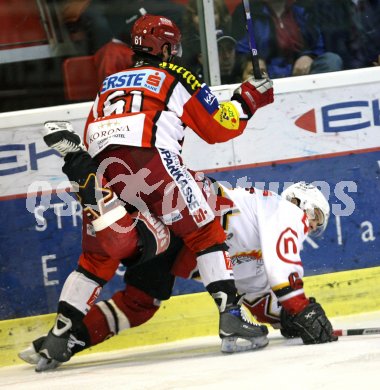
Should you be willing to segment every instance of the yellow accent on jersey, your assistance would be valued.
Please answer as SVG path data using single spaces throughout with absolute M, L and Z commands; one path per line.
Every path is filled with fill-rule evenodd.
M 290 286 L 290 284 L 291 283 L 288 282 L 284 283 L 274 286 L 272 289 L 274 292 L 278 291 L 286 287 Z
M 221 103 L 219 107 L 219 109 L 214 116 L 214 120 L 215 118 L 221 125 L 227 129 L 232 130 L 238 130 L 239 128 L 239 124 L 240 120 L 238 111 L 234 104 L 232 102 L 228 102 L 226 103 Z
M 251 257 L 258 260 L 261 259 L 262 259 L 262 250 L 260 249 L 258 250 L 254 250 L 246 252 L 238 252 L 236 253 L 232 256 L 231 257 L 235 258 L 240 256 L 244 256 Z
M 222 220 L 222 226 L 225 231 L 228 231 L 229 223 L 229 221 L 230 217 L 238 215 L 241 213 L 238 209 L 233 209 L 228 211 L 223 215 Z
M 184 67 L 170 63 L 165 62 L 161 62 L 159 66 L 164 69 L 168 68 L 169 69 L 176 72 L 176 73 L 181 74 L 184 80 L 190 85 L 192 90 L 196 90 L 198 88 L 202 85 L 192 73 Z

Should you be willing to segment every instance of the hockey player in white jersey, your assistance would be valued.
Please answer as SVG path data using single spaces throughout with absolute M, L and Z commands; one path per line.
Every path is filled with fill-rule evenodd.
M 227 190 L 221 186 L 221 194 L 233 202 L 233 207 L 222 216 L 222 224 L 227 234 L 227 243 L 233 267 L 236 287 L 243 298 L 243 303 L 259 322 L 272 324 L 274 328 L 280 328 L 285 337 L 300 336 L 305 344 L 322 343 L 336 340 L 330 323 L 320 305 L 313 298 L 307 299 L 303 287 L 304 270 L 300 254 L 305 239 L 308 234 L 315 237 L 321 235 L 326 228 L 330 212 L 329 204 L 321 192 L 313 185 L 300 182 L 287 188 L 280 196 L 270 191 L 253 188 Z

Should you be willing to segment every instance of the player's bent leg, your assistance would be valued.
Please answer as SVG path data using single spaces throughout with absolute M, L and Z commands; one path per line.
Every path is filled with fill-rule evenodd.
M 160 306 L 160 301 L 169 299 L 172 293 L 174 282 L 174 277 L 171 273 L 171 269 L 176 255 L 183 245 L 180 239 L 174 237 L 170 242 L 170 247 L 164 252 L 159 254 L 151 261 L 144 261 L 144 258 L 140 259 L 131 266 L 127 267 L 124 277 L 126 284 L 126 288 L 114 294 L 110 300 L 97 303 L 91 309 L 84 319 L 84 323 L 88 330 L 90 337 L 91 345 L 95 345 L 116 334 L 123 330 L 141 325 L 149 320 L 156 313 Z M 143 240 L 147 243 L 153 237 Z
M 80 257 L 78 270 L 72 272 L 68 277 L 65 282 L 60 296 L 55 324 L 43 341 L 41 345 L 34 343 L 33 347 L 38 347 L 38 351 L 40 358 L 36 366 L 36 371 L 43 371 L 55 368 L 61 363 L 68 361 L 73 354 L 85 348 L 89 343 L 89 336 L 86 328 L 83 323 L 83 319 L 95 302 L 104 284 L 112 278 L 119 264 L 119 261 L 100 254 L 83 253 Z M 29 361 L 25 357 L 25 350 L 20 355 L 25 361 Z M 33 349 L 29 352 L 32 353 Z
M 219 326 L 219 335 L 222 340 L 221 351 L 225 353 L 233 353 L 262 348 L 266 346 L 269 342 L 267 337 L 268 331 L 266 326 L 252 323 L 246 315 L 242 306 L 242 297 L 239 298 L 236 294 L 236 289 L 233 280 L 223 280 L 225 281 L 214 282 L 208 285 L 207 289 L 213 297 L 219 308 L 220 313 Z
M 27 348 L 19 353 L 19 357 L 26 362 L 35 365 L 38 372 L 55 369 L 61 364 L 68 361 L 73 355 L 89 347 L 100 343 L 126 329 L 138 326 L 152 318 L 160 306 L 160 301 L 152 297 L 143 291 L 131 285 L 127 285 L 125 290 L 119 291 L 110 299 L 93 305 L 84 317 L 82 306 L 80 311 L 72 305 L 78 304 L 70 295 L 70 288 L 64 288 L 65 295 L 61 296 L 58 311 L 58 315 L 54 326 L 47 336 L 43 336 L 36 340 Z M 86 283 L 75 281 L 78 275 L 69 275 L 69 285 L 74 281 L 76 286 L 84 288 Z
M 78 196 L 84 209 L 84 216 L 91 221 L 95 231 L 97 240 L 107 254 L 111 257 L 121 259 L 132 257 L 138 254 L 145 261 L 163 252 L 168 248 L 170 241 L 170 233 L 168 228 L 158 219 L 149 213 L 136 212 L 132 216 L 127 213 L 123 203 L 116 196 L 108 185 L 104 177 L 98 178 L 97 173 L 97 165 L 87 152 L 69 153 L 65 158 L 65 163 L 63 170 L 71 181 L 77 183 Z M 142 253 L 137 252 L 142 248 Z M 138 245 L 141 239 L 142 244 Z
M 34 353 L 38 352 L 40 357 L 36 365 L 36 372 L 44 371 L 56 368 L 60 364 L 69 360 L 73 354 L 85 348 L 89 343 L 89 336 L 86 328 L 83 324 L 83 319 L 86 313 L 88 312 L 98 296 L 105 281 L 92 275 L 88 271 L 82 270 L 82 272 L 74 271 L 67 277 L 60 296 L 55 324 L 46 336 L 34 341 L 32 346 L 20 353 L 19 357 L 28 362 L 34 362 L 37 357 Z

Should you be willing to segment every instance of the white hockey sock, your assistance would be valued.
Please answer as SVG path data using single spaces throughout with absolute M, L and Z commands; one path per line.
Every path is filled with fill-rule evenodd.
M 101 291 L 102 287 L 98 283 L 79 272 L 73 271 L 66 280 L 61 293 L 59 300 L 66 302 L 80 311 L 85 314 L 89 311 L 91 307 L 95 302 Z
M 207 287 L 210 283 L 222 280 L 229 280 L 234 278 L 233 273 L 231 262 L 227 251 L 218 251 L 216 252 L 212 252 L 197 256 L 197 260 L 199 271 L 203 284 Z

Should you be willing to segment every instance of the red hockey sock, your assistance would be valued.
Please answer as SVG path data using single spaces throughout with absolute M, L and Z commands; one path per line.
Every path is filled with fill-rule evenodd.
M 129 321 L 131 327 L 138 326 L 148 321 L 155 313 L 159 307 L 159 302 L 152 297 L 141 290 L 133 286 L 127 286 L 125 290 L 117 292 L 113 297 L 113 299 L 118 308 L 125 314 Z
M 90 346 L 93 346 L 115 335 L 110 329 L 106 317 L 100 308 L 95 304 L 84 318 L 83 322 L 87 329 L 90 337 Z
M 95 345 L 117 334 L 121 331 L 128 328 L 138 326 L 149 320 L 159 308 L 159 303 L 152 297 L 140 290 L 132 286 L 127 286 L 125 290 L 115 293 L 111 300 L 106 301 L 102 301 L 93 306 L 85 317 L 83 321 L 88 331 L 90 338 L 90 346 Z

